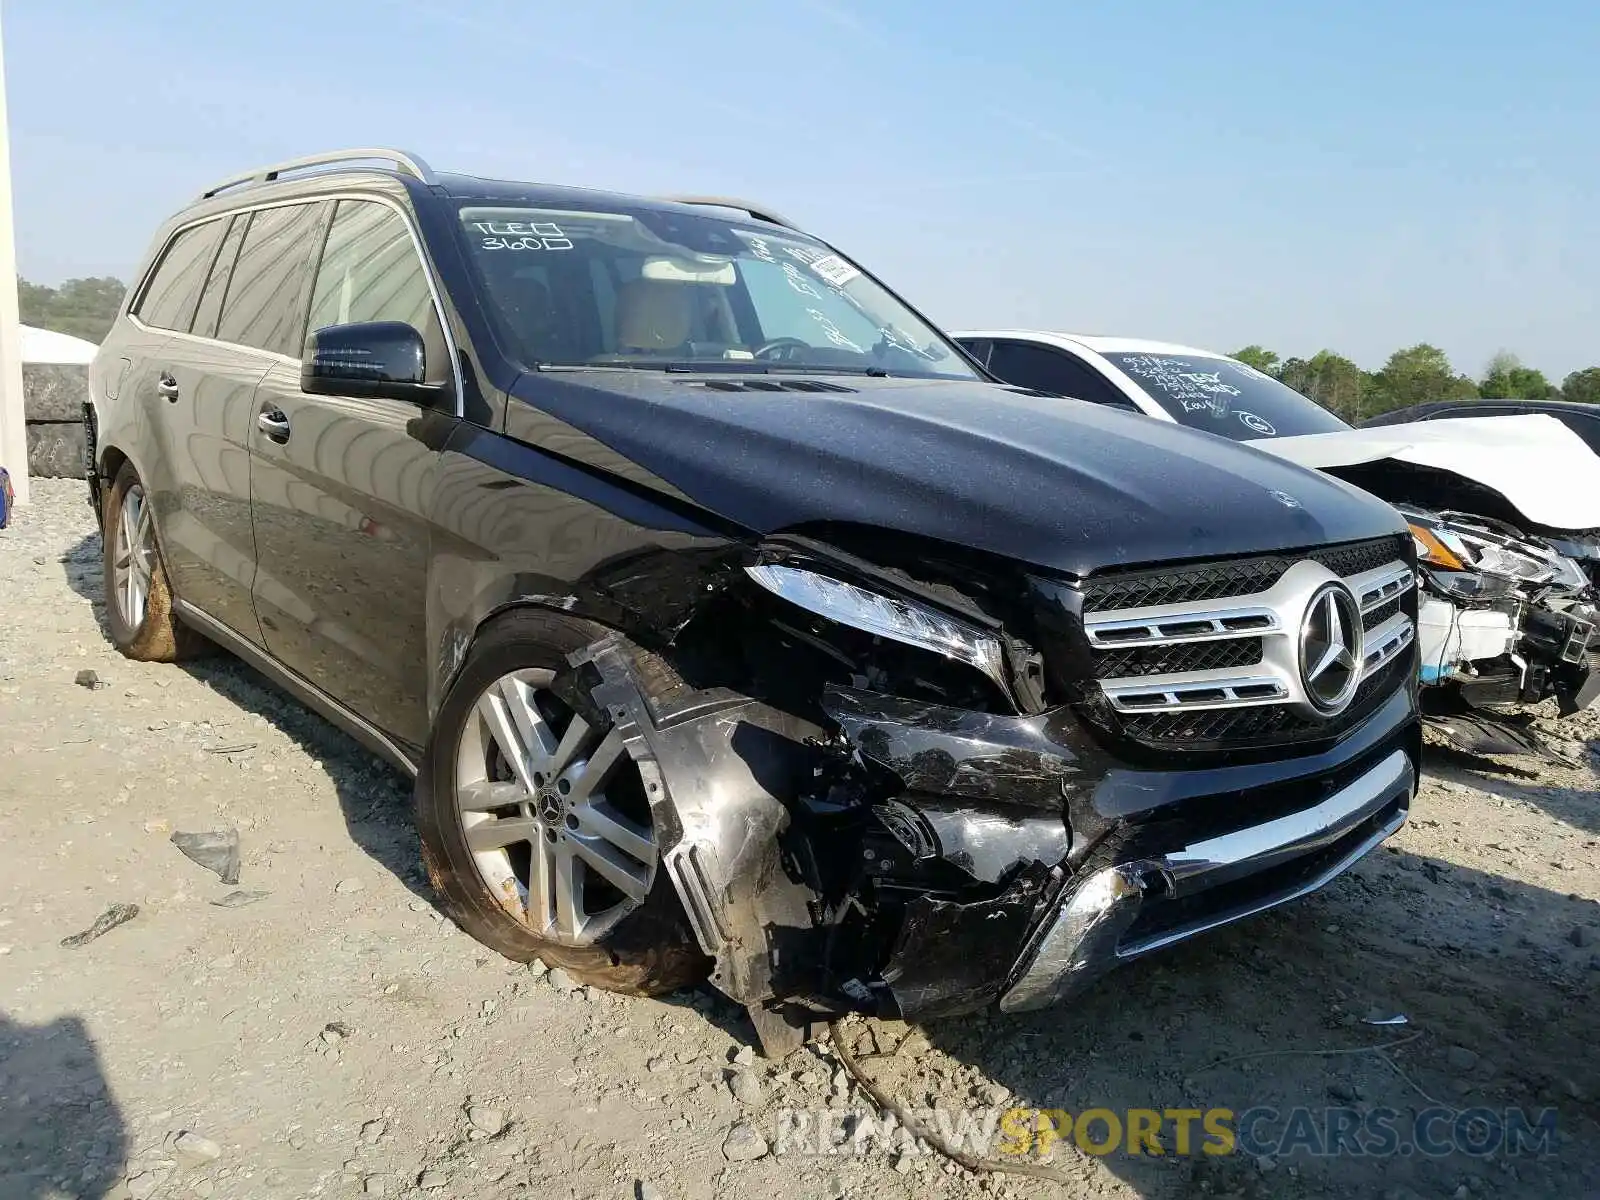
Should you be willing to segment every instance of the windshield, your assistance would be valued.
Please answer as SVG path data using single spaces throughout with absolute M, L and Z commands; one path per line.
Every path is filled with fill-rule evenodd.
M 627 211 L 470 205 L 458 210 L 470 260 L 508 344 L 525 364 L 546 367 L 596 366 L 750 371 L 797 370 L 976 379 L 976 374 L 954 347 L 850 261 L 803 235 L 735 224 L 715 216 L 646 208 Z
M 1308 398 L 1262 372 L 1235 360 L 1211 356 L 1134 353 L 1105 353 L 1104 357 L 1128 375 L 1143 391 L 1181 424 L 1237 440 L 1247 440 L 1345 431 L 1351 427 Z

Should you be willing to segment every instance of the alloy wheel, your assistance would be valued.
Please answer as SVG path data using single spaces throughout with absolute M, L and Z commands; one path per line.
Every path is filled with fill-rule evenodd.
M 155 548 L 151 512 L 144 492 L 139 484 L 132 484 L 124 494 L 114 535 L 113 578 L 113 600 L 124 623 L 129 630 L 138 631 L 144 622 L 155 563 Z
M 594 727 L 553 693 L 553 671 L 528 669 L 503 675 L 481 694 L 469 715 L 456 759 L 456 803 L 466 843 L 482 878 L 498 902 L 539 937 L 569 945 L 589 945 L 643 903 L 653 883 L 659 853 L 639 771 L 616 729 Z

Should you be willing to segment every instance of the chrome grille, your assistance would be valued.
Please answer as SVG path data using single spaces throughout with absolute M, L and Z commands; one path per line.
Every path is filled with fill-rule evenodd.
M 1399 598 L 1380 603 L 1377 607 L 1363 613 L 1363 629 L 1368 632 L 1387 621 L 1402 610 Z
M 1142 646 L 1121 650 L 1107 650 L 1097 657 L 1097 669 L 1101 675 L 1112 678 L 1207 670 L 1225 667 L 1249 666 L 1261 662 L 1262 644 L 1260 638 L 1239 638 L 1230 640 Z
M 1239 562 L 1178 568 L 1170 572 L 1142 571 L 1086 582 L 1083 627 L 1110 720 L 1135 737 L 1156 743 L 1225 745 L 1336 732 L 1341 723 L 1404 680 L 1415 635 L 1415 578 L 1401 539 L 1381 539 L 1292 556 L 1263 556 Z M 1359 640 L 1350 629 L 1351 650 L 1358 644 L 1360 684 L 1345 708 L 1329 717 L 1308 692 L 1301 671 L 1301 632 L 1312 597 L 1337 580 L 1348 588 L 1361 612 Z M 1218 593 L 1224 579 L 1253 589 Z M 1405 670 L 1387 669 L 1400 660 Z M 1145 602 L 1128 606 L 1127 597 Z
M 1338 730 L 1339 726 L 1304 715 L 1282 704 L 1242 708 L 1130 713 L 1119 718 L 1125 732 L 1143 742 L 1178 746 L 1223 745 L 1234 746 L 1307 739 Z M 1373 701 L 1403 684 L 1412 667 L 1406 659 L 1366 676 L 1345 715 L 1359 717 L 1371 708 Z

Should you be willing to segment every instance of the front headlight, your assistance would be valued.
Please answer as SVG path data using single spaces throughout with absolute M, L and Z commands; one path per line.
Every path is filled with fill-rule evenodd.
M 929 651 L 975 668 L 1009 692 L 1002 646 L 997 638 L 964 622 L 924 606 L 884 595 L 806 569 L 778 564 L 765 564 L 745 568 L 748 575 L 763 588 L 802 608 L 839 623 L 875 635 Z
M 1465 549 L 1456 538 L 1440 526 L 1430 527 L 1413 520 L 1408 522 L 1419 561 L 1450 570 L 1462 570 L 1470 559 Z
M 1418 513 L 1407 513 L 1407 519 L 1420 562 L 1448 571 L 1474 571 L 1495 578 L 1536 585 L 1546 584 L 1568 576 L 1560 556 L 1531 543 L 1517 541 L 1490 530 Z

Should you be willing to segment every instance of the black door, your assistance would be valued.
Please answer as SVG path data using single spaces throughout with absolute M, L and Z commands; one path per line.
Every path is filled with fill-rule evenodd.
M 252 473 L 252 499 L 259 570 L 254 596 L 267 647 L 274 657 L 384 732 L 420 747 L 427 735 L 425 603 L 429 544 L 428 513 L 439 446 L 453 421 L 454 392 L 439 412 L 396 401 L 308 395 L 300 390 L 298 360 L 276 361 L 257 390 Z M 308 278 L 308 317 L 295 321 L 295 345 L 303 343 L 302 330 L 360 321 L 403 320 L 423 332 L 430 376 L 448 380 L 451 368 L 427 273 L 405 218 L 396 209 L 377 201 L 339 200 L 319 258 L 292 251 Z
M 251 598 L 255 562 L 249 503 L 248 434 L 254 388 L 267 367 L 263 356 L 212 341 L 214 311 L 225 288 L 246 217 L 223 217 L 178 233 L 134 310 L 140 325 L 164 331 L 135 362 L 125 386 L 133 386 L 147 421 L 155 453 L 136 465 L 153 503 L 164 561 L 177 597 L 259 644 L 260 636 Z

